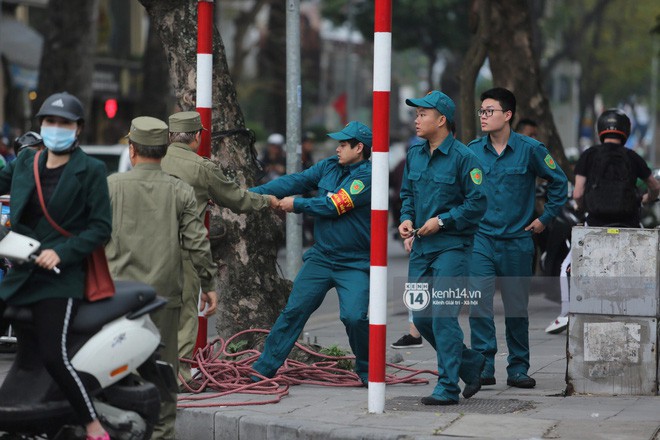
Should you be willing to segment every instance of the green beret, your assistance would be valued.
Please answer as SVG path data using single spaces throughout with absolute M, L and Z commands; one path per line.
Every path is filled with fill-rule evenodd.
M 186 112 L 180 112 L 173 114 L 169 117 L 169 126 L 170 132 L 181 133 L 195 132 L 203 129 L 201 121 L 201 117 L 199 113 L 195 111 L 188 111 Z
M 147 146 L 167 146 L 169 133 L 167 124 L 159 119 L 147 116 L 141 116 L 132 120 L 130 131 L 128 135 L 130 140 L 139 144 Z

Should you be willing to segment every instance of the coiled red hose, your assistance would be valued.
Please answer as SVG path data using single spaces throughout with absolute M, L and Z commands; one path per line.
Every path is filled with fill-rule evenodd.
M 351 356 L 331 356 L 314 351 L 298 343 L 294 345 L 307 353 L 325 360 L 309 364 L 287 359 L 274 378 L 266 378 L 253 370 L 252 365 L 262 353 L 253 349 L 231 353 L 226 350 L 234 340 L 248 333 L 261 333 L 268 334 L 269 330 L 259 329 L 250 329 L 239 332 L 225 341 L 218 337 L 196 352 L 194 359 L 180 359 L 181 363 L 197 364 L 198 371 L 188 384 L 180 377 L 182 388 L 193 395 L 179 395 L 179 408 L 259 405 L 277 403 L 289 393 L 289 386 L 303 384 L 343 387 L 360 387 L 364 386 L 356 373 L 337 367 L 338 361 L 355 358 Z M 429 379 L 415 377 L 421 374 L 437 375 L 437 371 L 427 370 L 418 370 L 400 365 L 387 363 L 387 366 L 409 373 L 405 375 L 386 374 L 386 384 L 429 384 Z M 228 396 L 234 394 L 249 394 L 270 396 L 266 399 L 257 401 L 231 402 L 210 402 L 210 400 Z M 256 376 L 262 379 L 259 383 L 252 380 L 250 376 Z

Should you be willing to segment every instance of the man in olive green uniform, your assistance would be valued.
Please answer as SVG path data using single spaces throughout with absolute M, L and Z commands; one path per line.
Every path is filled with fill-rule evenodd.
M 161 351 L 161 358 L 178 369 L 178 351 L 177 336 L 180 312 L 182 304 L 183 254 L 187 254 L 199 275 L 203 292 L 201 301 L 210 305 L 208 312 L 213 313 L 217 305 L 217 296 L 213 288 L 213 278 L 216 268 L 212 261 L 210 247 L 203 224 L 199 217 L 193 187 L 161 170 L 160 162 L 167 152 L 168 128 L 164 122 L 151 117 L 138 117 L 133 120 L 129 136 L 129 156 L 134 169 L 125 173 L 117 173 L 107 177 L 113 213 L 112 222 L 113 226 L 112 237 L 105 250 L 113 277 L 120 280 L 134 280 L 151 284 L 160 295 L 168 299 L 166 307 L 153 314 L 152 319 L 159 329 L 164 347 Z M 152 439 L 174 439 L 174 428 L 176 412 L 176 393 L 169 402 L 162 402 L 160 420 Z
M 274 196 L 255 194 L 240 187 L 233 181 L 228 179 L 217 165 L 196 153 L 201 143 L 202 124 L 200 114 L 195 111 L 174 113 L 169 117 L 170 145 L 161 164 L 163 171 L 182 180 L 192 186 L 195 192 L 198 216 L 203 221 L 207 205 L 209 200 L 218 205 L 239 213 L 271 207 L 276 209 L 278 201 Z M 200 288 L 200 281 L 188 255 L 184 252 L 184 274 L 182 307 L 179 323 L 178 341 L 180 358 L 192 358 L 198 331 L 198 299 Z M 180 374 L 186 382 L 190 380 L 190 367 L 186 364 L 180 364 Z

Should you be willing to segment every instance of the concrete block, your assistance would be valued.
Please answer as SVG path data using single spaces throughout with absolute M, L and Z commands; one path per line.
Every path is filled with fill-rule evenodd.
M 244 416 L 239 421 L 239 435 L 234 439 L 241 440 L 267 439 L 269 418 L 268 417 L 250 416 Z
M 658 296 L 659 255 L 660 230 L 650 230 L 626 228 L 574 227 L 572 235 L 572 261 L 571 272 L 570 313 L 660 317 L 660 302 Z
M 569 314 L 567 388 L 577 393 L 585 393 L 609 395 L 657 395 L 658 391 L 658 331 L 657 318 L 620 316 Z
M 520 423 L 520 417 L 500 415 L 479 415 L 467 414 L 447 428 L 440 431 L 436 435 L 451 437 L 480 438 L 514 439 L 545 438 L 544 434 L 553 428 L 557 422 L 552 420 L 546 420 L 534 419 L 530 417 L 525 417 L 525 423 Z
M 214 414 L 210 411 L 196 411 L 189 409 L 178 409 L 177 414 L 175 428 L 176 438 L 191 440 L 205 440 L 214 439 Z
M 226 413 L 220 410 L 214 414 L 214 421 L 215 433 L 214 440 L 239 440 L 239 428 L 241 416 L 233 412 Z M 176 437 L 179 438 L 187 438 L 185 437 Z

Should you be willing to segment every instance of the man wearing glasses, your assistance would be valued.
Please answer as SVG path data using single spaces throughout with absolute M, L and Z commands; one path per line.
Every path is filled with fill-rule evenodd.
M 492 88 L 481 95 L 481 107 L 477 111 L 484 136 L 467 145 L 478 157 L 483 167 L 483 188 L 487 196 L 488 206 L 475 237 L 470 267 L 471 289 L 482 293 L 477 307 L 472 307 L 470 320 L 471 334 L 471 348 L 486 355 L 486 365 L 481 377 L 481 385 L 492 385 L 496 384 L 494 362 L 497 346 L 493 312 L 493 296 L 495 291 L 496 277 L 500 280 L 501 294 L 505 312 L 506 340 L 508 348 L 507 385 L 522 388 L 533 388 L 537 382 L 527 374 L 530 363 L 527 308 L 534 247 L 532 235 L 542 232 L 567 201 L 567 178 L 542 143 L 513 131 L 511 126 L 516 110 L 516 99 L 512 92 L 503 88 Z M 537 176 L 548 180 L 547 201 L 542 216 L 534 219 L 535 185 Z

